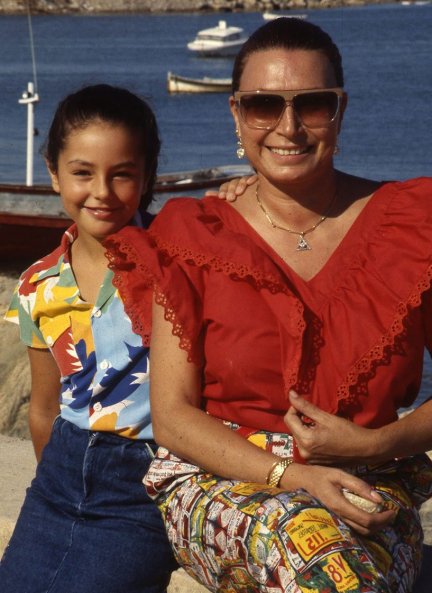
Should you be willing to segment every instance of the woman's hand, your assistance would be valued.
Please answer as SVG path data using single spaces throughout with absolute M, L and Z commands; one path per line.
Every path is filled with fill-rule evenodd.
M 343 465 L 355 462 L 382 461 L 379 457 L 379 449 L 376 442 L 377 431 L 359 426 L 347 420 L 323 411 L 291 390 L 290 395 L 291 406 L 284 418 L 285 422 L 294 438 L 299 452 L 303 459 L 309 464 L 330 465 Z
M 337 468 L 314 466 L 303 467 L 299 464 L 294 464 L 285 471 L 281 481 L 280 487 L 289 490 L 293 487 L 289 484 L 292 479 L 302 482 L 302 487 L 330 510 L 336 514 L 348 525 L 357 532 L 363 535 L 368 535 L 383 528 L 392 522 L 396 515 L 396 511 L 392 510 L 370 513 L 360 509 L 346 499 L 341 490 L 345 489 L 377 504 L 383 503 L 381 496 L 366 483 L 360 479 Z
M 229 202 L 232 202 L 236 200 L 238 196 L 242 195 L 244 193 L 248 186 L 253 185 L 257 180 L 257 175 L 250 176 L 244 176 L 240 178 L 236 178 L 230 181 L 223 183 L 220 187 L 217 194 L 220 199 L 224 199 Z M 215 190 L 208 190 L 205 195 L 213 195 L 216 193 Z

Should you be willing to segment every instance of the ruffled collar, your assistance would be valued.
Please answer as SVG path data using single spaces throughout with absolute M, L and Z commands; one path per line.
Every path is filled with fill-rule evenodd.
M 304 281 L 285 263 L 232 206 L 216 198 L 198 200 L 177 198 L 167 203 L 148 232 L 148 239 L 152 249 L 169 259 L 179 259 L 191 266 L 221 272 L 236 281 L 246 281 L 255 285 L 273 312 L 280 328 L 283 374 L 286 393 L 291 388 L 311 395 L 313 401 L 327 411 L 336 412 L 356 405 L 361 397 L 367 397 L 369 385 L 380 367 L 389 365 L 394 356 L 405 351 L 411 312 L 420 307 L 423 293 L 430 288 L 432 273 L 432 179 L 424 178 L 401 182 L 385 183 L 373 195 L 322 269 L 310 281 Z M 114 242 L 122 256 L 120 266 L 130 269 L 131 262 L 140 260 L 141 271 L 148 266 L 142 259 L 129 229 L 121 232 Z M 183 340 L 188 346 L 193 361 L 193 339 Z

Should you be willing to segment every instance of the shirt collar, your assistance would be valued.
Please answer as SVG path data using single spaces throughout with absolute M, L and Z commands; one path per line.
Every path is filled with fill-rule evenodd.
M 59 276 L 66 266 L 70 267 L 69 251 L 71 245 L 78 235 L 77 226 L 74 224 L 66 230 L 62 237 L 60 245 L 52 252 L 34 265 L 34 269 L 29 281 L 32 283 L 36 283 L 41 280 L 51 277 Z

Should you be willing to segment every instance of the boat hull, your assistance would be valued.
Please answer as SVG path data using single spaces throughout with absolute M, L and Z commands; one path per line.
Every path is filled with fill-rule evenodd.
M 59 243 L 64 232 L 71 223 L 70 221 L 63 221 L 59 224 L 57 221 L 47 220 L 45 225 L 40 217 L 20 217 L 14 225 L 10 219 L 5 221 L 0 212 L 0 233 L 1 237 L 0 252 L 0 262 L 10 263 L 21 262 L 32 262 L 53 250 Z
M 236 55 L 246 39 L 242 39 L 239 43 L 234 43 L 229 45 L 224 43 L 219 44 L 215 43 L 211 45 L 207 43 L 203 43 L 198 41 L 189 42 L 187 46 L 189 51 L 200 57 L 231 57 Z
M 199 79 L 188 78 L 173 74 L 169 72 L 167 76 L 167 89 L 169 93 L 206 93 L 231 92 L 231 79 L 215 79 L 206 77 Z
M 264 12 L 262 15 L 264 20 L 268 20 L 268 21 L 283 17 L 286 18 L 291 18 L 306 19 L 308 15 L 306 14 L 294 14 L 278 13 Z
M 32 262 L 53 250 L 59 243 L 64 232 L 72 223 L 64 212 L 58 195 L 48 186 L 34 186 L 30 187 L 14 184 L 0 184 L 0 263 Z M 169 198 L 179 196 L 202 196 L 205 190 L 213 188 L 217 189 L 222 183 L 236 177 L 252 174 L 252 169 L 246 165 L 230 165 L 201 170 L 197 170 L 160 175 L 156 182 L 153 201 L 149 210 L 155 214 Z

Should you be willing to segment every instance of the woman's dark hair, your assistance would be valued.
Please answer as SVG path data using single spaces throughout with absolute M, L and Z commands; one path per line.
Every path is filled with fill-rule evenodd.
M 341 54 L 328 34 L 315 24 L 296 18 L 287 18 L 281 17 L 267 23 L 262 26 L 253 33 L 244 44 L 237 55 L 234 63 L 232 77 L 232 89 L 233 93 L 239 89 L 241 77 L 248 58 L 255 52 L 273 49 L 299 50 L 311 50 L 320 51 L 326 56 L 333 67 L 335 74 L 337 85 L 343 87 L 344 79 Z
M 140 209 L 143 213 L 153 198 L 153 190 L 156 179 L 160 142 L 157 123 L 153 111 L 145 101 L 126 89 L 105 84 L 100 84 L 85 87 L 67 96 L 59 103 L 49 130 L 47 139 L 42 149 L 45 158 L 51 170 L 56 172 L 58 168 L 59 153 L 64 149 L 68 136 L 72 130 L 84 128 L 90 123 L 96 120 L 124 126 L 139 138 L 144 156 L 144 170 L 146 181 L 146 189 L 141 200 Z

